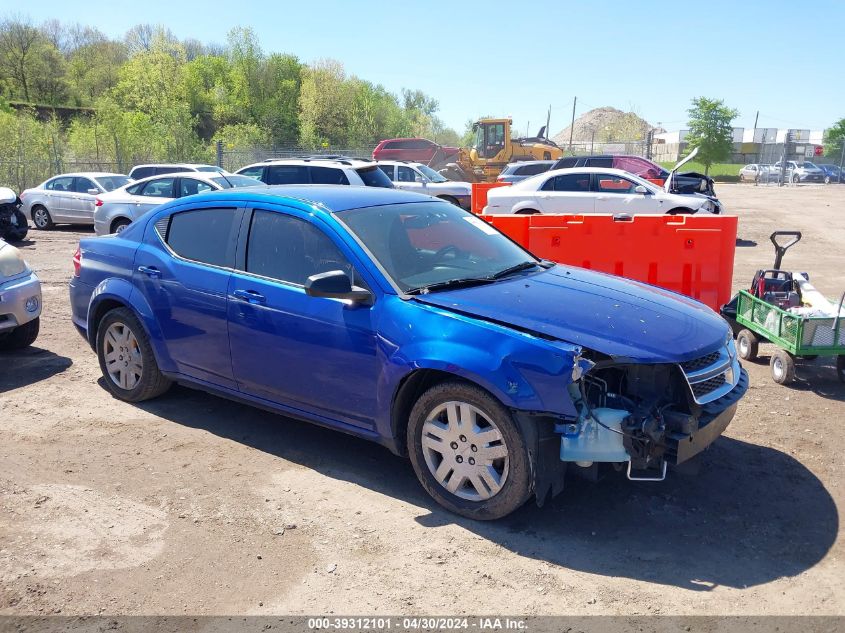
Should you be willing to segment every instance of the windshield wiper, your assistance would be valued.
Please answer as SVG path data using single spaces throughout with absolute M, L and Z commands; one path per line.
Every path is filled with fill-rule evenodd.
M 525 261 L 498 272 L 488 278 L 492 280 L 496 280 L 514 273 L 531 268 L 541 266 L 540 262 L 530 261 Z
M 494 280 L 488 276 L 484 278 L 463 278 L 448 280 L 414 288 L 407 290 L 406 294 L 412 295 L 419 294 L 426 294 L 432 291 L 439 290 L 450 289 L 483 284 L 490 283 Z

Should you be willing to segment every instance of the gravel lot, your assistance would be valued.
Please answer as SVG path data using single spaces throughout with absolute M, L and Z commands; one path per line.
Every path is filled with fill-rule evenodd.
M 409 464 L 376 445 L 180 387 L 157 400 L 134 406 L 112 399 L 102 385 L 95 355 L 71 326 L 66 285 L 77 240 L 88 232 L 62 229 L 33 233 L 22 250 L 45 284 L 42 332 L 33 349 L 0 357 L 0 614 L 474 614 L 845 614 L 845 554 L 838 510 L 844 506 L 845 386 L 837 381 L 831 360 L 798 366 L 801 381 L 790 389 L 772 383 L 767 363 L 747 364 L 752 386 L 727 432 L 706 454 L 698 476 L 675 474 L 663 483 L 632 483 L 618 476 L 595 483 L 573 481 L 567 491 L 542 509 L 529 505 L 505 520 L 481 525 L 450 515 L 431 502 L 417 483 Z M 808 271 L 819 290 L 832 297 L 844 291 L 845 186 L 766 187 L 719 185 L 719 195 L 741 219 L 734 288 L 747 286 L 755 269 L 772 265 L 773 251 L 767 235 L 776 228 L 803 230 L 805 240 L 786 256 L 786 267 Z

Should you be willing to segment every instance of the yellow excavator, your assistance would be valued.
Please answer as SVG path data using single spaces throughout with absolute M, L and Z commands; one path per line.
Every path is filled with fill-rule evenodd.
M 439 169 L 441 173 L 451 179 L 472 182 L 495 182 L 498 175 L 508 163 L 529 160 L 555 160 L 563 156 L 563 150 L 547 136 L 547 126 L 543 126 L 535 137 L 511 138 L 512 119 L 508 118 L 483 118 L 474 123 L 472 127 L 475 136 L 473 146 L 469 148 L 461 148 L 455 162 L 449 163 Z

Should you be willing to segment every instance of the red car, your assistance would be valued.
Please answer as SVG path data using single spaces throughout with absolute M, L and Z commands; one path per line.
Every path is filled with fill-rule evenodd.
M 453 161 L 457 156 L 459 149 L 454 147 L 446 147 L 429 140 L 421 138 L 399 138 L 382 140 L 375 148 L 372 155 L 374 160 L 403 160 L 423 163 L 431 166 Z

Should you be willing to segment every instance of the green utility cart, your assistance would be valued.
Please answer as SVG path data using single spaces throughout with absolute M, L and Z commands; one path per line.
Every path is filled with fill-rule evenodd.
M 795 379 L 795 357 L 811 360 L 820 356 L 836 356 L 836 368 L 839 379 L 845 383 L 845 321 L 839 317 L 803 317 L 786 311 L 743 290 L 738 294 L 736 322 L 744 328 L 737 335 L 738 354 L 743 359 L 754 360 L 758 353 L 758 346 L 761 341 L 771 342 L 779 348 L 771 355 L 770 366 L 773 380 L 779 384 L 787 384 Z M 837 306 L 841 312 L 842 299 Z
M 739 358 L 750 360 L 757 359 L 759 342 L 769 342 L 780 348 L 771 356 L 770 365 L 773 380 L 779 384 L 791 383 L 795 377 L 795 357 L 811 360 L 821 356 L 836 356 L 836 368 L 839 379 L 845 383 L 845 333 L 840 315 L 845 297 L 844 292 L 837 305 L 835 316 L 805 316 L 789 312 L 787 308 L 801 306 L 800 278 L 780 267 L 786 251 L 802 239 L 800 231 L 775 231 L 769 237 L 775 248 L 774 268 L 756 271 L 749 291 L 743 290 L 721 309 L 721 313 L 734 327 Z M 779 242 L 780 238 L 790 238 L 784 243 Z

